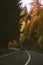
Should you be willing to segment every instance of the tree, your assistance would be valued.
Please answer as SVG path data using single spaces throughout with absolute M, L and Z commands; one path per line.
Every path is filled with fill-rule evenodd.
M 8 46 L 9 39 L 10 41 L 14 40 L 17 40 L 18 42 L 19 38 L 19 32 L 20 34 L 19 29 L 20 26 L 19 21 L 19 14 L 20 10 L 18 6 L 17 7 L 18 1 L 19 0 L 15 1 L 17 0 L 6 0 L 8 1 L 4 0 L 1 0 L 0 3 L 0 48 L 7 48 Z
M 28 43 L 30 43 L 30 47 L 36 49 L 34 48 L 38 49 L 36 50 L 43 49 L 43 39 L 42 41 L 43 37 L 43 19 L 42 21 L 43 17 L 43 9 L 41 7 L 39 8 L 39 4 L 35 3 L 37 4 L 35 7 L 33 10 L 32 14 L 30 14 L 31 16 L 31 20 L 29 32 L 28 41 L 29 39 Z M 38 7 L 36 7 L 37 6 L 38 4 Z
M 33 48 L 35 44 L 36 46 L 37 44 L 37 38 L 38 40 L 37 30 L 39 22 L 40 21 L 38 21 L 40 16 L 41 10 L 40 6 L 41 6 L 38 0 L 33 0 L 35 1 L 31 3 L 33 7 L 33 9 L 32 7 L 30 13 L 31 19 L 31 23 L 30 21 L 29 29 L 27 29 L 28 31 L 27 41 L 25 42 L 29 43 L 27 45 L 28 48 Z
M 24 41 L 24 43 L 26 43 L 27 47 L 29 47 L 29 48 L 31 47 L 32 49 L 34 46 L 37 46 L 37 40 L 38 40 L 38 37 L 40 37 L 38 36 L 38 32 L 37 29 L 38 29 L 38 25 L 39 25 L 40 12 L 41 13 L 41 4 L 39 3 L 39 0 L 35 0 L 30 4 L 32 7 L 31 7 L 31 10 L 29 14 L 27 12 L 26 6 L 24 8 L 22 8 L 20 15 L 21 16 L 20 23 L 22 21 L 22 22 L 25 22 L 25 25 L 22 33 L 23 35 L 21 35 L 21 39 L 22 39 L 22 41 Z M 27 25 L 28 20 L 30 19 L 30 23 Z M 30 18 L 29 15 L 30 15 Z M 20 42 L 23 43 L 23 42 Z M 26 36 L 24 37 L 24 36 Z M 22 2 L 21 3 L 22 3 Z M 26 38 L 25 38 L 26 37 Z M 24 39 L 23 39 L 24 38 Z M 24 40 L 25 39 L 25 40 Z
M 28 33 L 29 23 L 31 18 L 30 15 L 29 16 L 26 8 L 25 6 L 21 11 L 20 14 L 20 18 L 21 16 L 20 21 L 21 25 L 22 23 L 20 31 L 21 33 L 20 32 L 20 37 L 19 41 L 20 45 L 21 46 L 25 40 L 25 37 L 26 39 L 28 34 L 26 33 Z
M 40 17 L 38 27 L 37 32 L 38 36 L 38 40 L 37 41 L 39 42 L 37 42 L 39 46 L 39 49 L 43 51 L 43 10 L 42 8 L 40 15 Z

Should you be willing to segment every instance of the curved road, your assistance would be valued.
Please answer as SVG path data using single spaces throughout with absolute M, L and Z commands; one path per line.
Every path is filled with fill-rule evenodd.
M 5 54 L 1 56 L 0 57 L 0 65 L 43 65 L 43 54 L 38 53 L 31 51 L 26 51 L 28 50 L 24 51 L 26 50 L 15 49 L 16 51 L 6 54 Z

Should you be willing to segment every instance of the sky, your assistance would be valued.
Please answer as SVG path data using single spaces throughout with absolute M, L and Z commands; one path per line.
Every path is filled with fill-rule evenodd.
M 20 0 L 20 2 L 18 2 L 23 4 L 20 5 L 20 8 L 24 9 L 22 8 L 26 7 L 27 9 L 28 14 L 29 13 L 31 9 L 31 7 L 30 3 L 31 3 L 35 0 Z M 43 0 L 39 0 L 40 4 L 43 5 Z

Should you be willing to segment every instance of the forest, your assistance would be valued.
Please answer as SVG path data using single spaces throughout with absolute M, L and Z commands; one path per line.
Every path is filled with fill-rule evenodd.
M 0 3 L 0 49 L 2 49 L 10 47 L 15 47 L 23 49 L 23 48 L 33 50 L 38 51 L 43 53 L 43 4 L 42 6 L 39 2 L 39 0 L 35 0 L 31 3 L 30 3 L 32 7 L 31 8 L 29 14 L 26 7 L 26 4 L 23 8 L 19 6 L 23 5 L 21 4 L 23 3 L 18 1 L 20 0 L 15 1 L 13 0 L 6 0 L 8 1 L 3 0 L 5 1 L 1 0 Z

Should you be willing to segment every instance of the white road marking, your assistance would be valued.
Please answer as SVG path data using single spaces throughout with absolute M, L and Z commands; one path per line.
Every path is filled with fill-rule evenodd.
M 20 49 L 14 48 L 8 48 L 11 49 L 16 50 L 16 52 L 11 53 L 0 56 L 1 57 L 3 57 L 11 55 L 17 52 L 18 51 L 20 51 Z M 27 55 L 28 55 L 28 59 L 24 65 L 28 65 L 29 61 L 30 63 L 31 57 L 28 51 L 26 51 Z
M 16 51 L 11 53 L 5 54 L 1 56 L 0 57 L 3 57 L 8 56 L 15 53 L 21 49 L 14 48 L 10 48 L 8 49 L 14 50 Z M 1 51 L 8 50 L 6 49 L 2 50 L 0 50 Z
M 11 55 L 17 52 L 18 51 L 10 53 L 0 56 L 1 57 L 3 57 Z
M 9 49 L 3 49 L 1 50 L 0 51 L 4 51 Z
M 25 52 L 28 54 L 28 59 L 26 63 L 23 65 L 28 65 L 29 61 L 30 63 L 31 58 L 30 53 L 29 55 L 28 51 Z
M 20 51 L 20 49 L 16 48 L 8 48 L 10 49 L 18 51 Z

